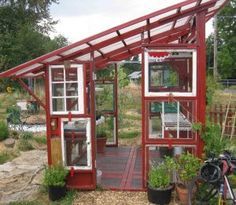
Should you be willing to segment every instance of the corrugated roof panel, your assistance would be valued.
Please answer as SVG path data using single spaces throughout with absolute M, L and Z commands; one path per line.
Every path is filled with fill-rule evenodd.
M 221 0 L 217 1 L 217 2 L 215 6 L 208 9 L 208 12 L 210 12 L 214 10 L 219 8 L 225 1 L 226 0 Z
M 210 2 L 212 0 L 202 0 L 201 4 L 203 4 L 207 2 Z
M 48 63 L 61 58 L 60 56 L 55 56 L 51 57 L 41 62 L 45 63 Z
M 97 50 L 96 52 L 95 50 L 94 55 L 95 58 L 101 56 L 101 55 Z
M 89 47 L 87 44 L 83 44 L 79 46 L 77 46 L 66 51 L 61 53 L 61 55 L 65 56 L 73 53 L 78 51 Z
M 139 34 L 134 36 L 133 36 L 129 38 L 125 39 L 126 44 L 129 45 L 133 43 L 137 42 L 141 40 L 141 35 Z
M 90 44 L 95 45 L 96 44 L 104 41 L 112 38 L 117 36 L 117 33 L 113 32 L 111 33 L 106 35 L 99 38 L 93 40 L 89 42 Z
M 170 11 L 157 16 L 156 16 L 152 18 L 150 18 L 150 23 L 156 22 L 157 21 L 163 18 L 167 17 L 171 15 L 176 14 L 177 10 L 178 9 L 174 9 Z
M 15 73 L 16 77 L 17 76 L 29 71 L 41 66 L 44 66 L 41 64 L 37 63 L 35 64 L 34 64 L 30 66 L 26 67 L 23 69 L 22 69 Z
M 121 34 L 128 32 L 137 28 L 139 28 L 146 25 L 146 21 L 142 21 L 140 22 L 127 27 L 120 30 L 119 30 Z
M 114 50 L 118 49 L 125 46 L 124 45 L 122 42 L 118 42 L 113 44 L 112 44 L 101 49 L 100 50 L 105 54 Z
M 177 20 L 176 25 L 175 23 L 175 28 L 182 26 L 187 23 L 187 19 L 188 20 L 190 16 L 188 16 Z
M 172 27 L 173 22 L 169 22 L 171 23 L 165 24 L 154 29 L 150 30 L 151 37 L 158 34 L 165 32 L 171 29 Z
M 185 11 L 186 10 L 194 7 L 195 5 L 196 7 L 196 2 L 189 4 L 182 7 L 181 6 L 181 11 Z
M 82 56 L 77 57 L 76 60 L 85 61 L 89 61 L 90 59 L 90 53 L 89 53 L 87 54 L 86 54 Z

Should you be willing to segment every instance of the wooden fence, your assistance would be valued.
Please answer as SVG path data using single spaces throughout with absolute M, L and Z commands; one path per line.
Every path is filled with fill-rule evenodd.
M 218 124 L 223 128 L 223 123 L 224 125 L 227 109 L 227 105 L 213 105 L 208 111 L 208 118 L 210 122 Z M 225 128 L 225 132 L 223 132 L 227 135 L 231 135 L 232 128 L 233 130 L 235 126 L 234 124 L 233 126 L 233 118 L 235 114 L 236 110 L 236 105 L 231 105 L 229 108 L 227 118 Z M 234 130 L 233 136 L 236 136 L 236 130 Z

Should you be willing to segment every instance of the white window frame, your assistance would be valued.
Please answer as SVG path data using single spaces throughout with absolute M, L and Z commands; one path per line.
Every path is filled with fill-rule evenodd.
M 50 103 L 50 112 L 52 115 L 55 114 L 67 114 L 70 112 L 73 114 L 84 114 L 84 74 L 83 65 L 79 64 L 72 64 L 71 67 L 73 67 L 77 68 L 77 81 L 66 81 L 66 76 L 65 71 L 66 69 L 64 65 L 53 65 L 49 66 L 49 83 Z M 76 96 L 66 96 L 66 83 L 69 83 L 67 82 L 73 83 L 77 83 L 78 87 L 78 95 Z M 78 104 L 79 110 L 77 111 L 67 111 L 66 103 L 66 99 L 68 98 L 78 98 Z M 63 81 L 56 82 L 52 82 L 52 69 L 56 69 L 57 68 L 62 68 L 64 73 L 64 77 Z M 55 84 L 63 84 L 64 86 L 64 92 L 63 96 L 52 96 L 52 85 Z M 63 99 L 64 101 L 64 111 L 53 111 L 53 99 Z
M 66 165 L 65 152 L 64 132 L 64 128 L 63 126 L 64 122 L 69 122 L 68 118 L 62 118 L 61 121 L 61 141 L 62 157 L 63 165 L 70 169 L 72 167 L 76 170 L 92 170 L 92 158 L 91 135 L 91 119 L 89 118 L 75 118 L 71 119 L 72 122 L 77 121 L 87 121 L 86 130 L 86 137 L 87 155 L 87 166 L 68 166 Z
M 192 97 L 196 96 L 197 82 L 197 57 L 196 50 L 194 49 L 167 49 L 165 50 L 145 50 L 144 53 L 144 62 L 145 84 L 144 82 L 145 97 L 167 97 L 171 94 L 174 96 L 179 97 L 183 96 L 188 97 Z M 148 61 L 149 57 L 148 52 L 154 52 L 152 51 L 157 52 L 192 52 L 192 92 L 177 92 L 173 91 L 167 92 L 150 92 L 149 89 L 149 79 L 150 81 L 149 74 L 149 63 Z

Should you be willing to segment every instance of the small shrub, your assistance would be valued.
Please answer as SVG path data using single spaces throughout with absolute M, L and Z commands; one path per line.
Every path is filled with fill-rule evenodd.
M 69 171 L 64 167 L 60 165 L 56 165 L 58 166 L 54 166 L 48 167 L 45 169 L 43 182 L 45 186 L 64 186 L 65 184 L 65 179 Z
M 207 122 L 209 123 L 207 123 L 202 135 L 201 136 L 205 144 L 204 149 L 205 153 L 207 157 L 215 156 L 219 156 L 226 148 L 228 142 L 227 141 L 225 138 L 221 139 L 221 129 L 219 125 L 211 123 Z
M 25 140 L 29 140 L 33 139 L 33 133 L 31 132 L 23 132 L 20 136 L 21 139 Z
M 9 137 L 9 132 L 7 124 L 3 121 L 0 121 L 0 141 L 1 141 Z
M 21 151 L 27 151 L 35 149 L 34 148 L 31 143 L 27 140 L 23 139 L 20 139 L 18 143 L 18 149 Z
M 12 105 L 14 106 L 12 106 L 8 107 L 6 111 L 8 115 L 7 117 L 7 121 L 12 124 L 20 124 L 21 122 L 21 118 L 20 120 L 21 114 L 21 112 L 20 114 L 21 110 L 19 106 Z

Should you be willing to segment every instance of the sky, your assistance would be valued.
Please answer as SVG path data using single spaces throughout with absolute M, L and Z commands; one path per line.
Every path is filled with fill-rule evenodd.
M 58 20 L 58 23 L 55 27 L 55 32 L 51 35 L 54 36 L 61 34 L 66 37 L 69 41 L 71 43 L 78 41 L 95 34 L 106 30 L 115 26 L 119 25 L 128 21 L 161 9 L 169 6 L 184 1 L 182 0 L 58 0 L 61 2 L 58 4 L 53 4 L 51 7 L 51 14 L 54 20 Z M 206 35 L 208 36 L 212 31 L 212 21 L 207 24 L 206 29 Z

